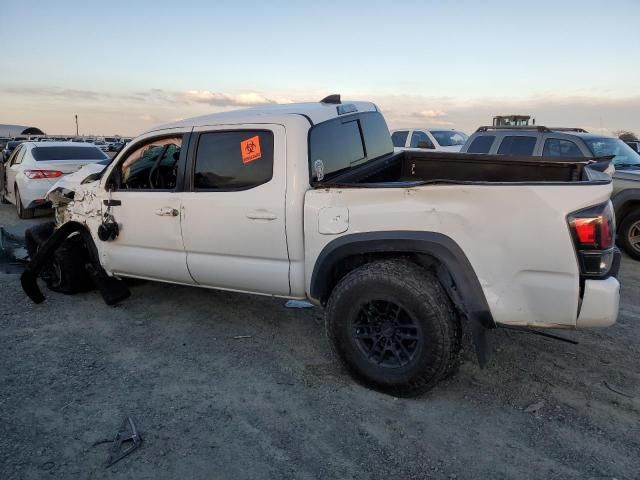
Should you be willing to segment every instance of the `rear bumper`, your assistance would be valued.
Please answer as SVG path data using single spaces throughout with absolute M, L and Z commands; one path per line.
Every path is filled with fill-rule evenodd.
M 52 203 L 49 201 L 45 199 L 38 199 L 31 201 L 27 207 L 25 208 L 52 208 Z
M 614 324 L 617 320 L 619 305 L 619 290 L 620 286 L 618 280 L 612 276 L 603 280 L 585 280 L 584 292 L 582 304 L 576 324 L 576 328 L 606 327 Z
M 31 180 L 18 183 L 19 190 L 23 205 L 26 208 L 39 208 L 46 207 L 46 196 L 48 191 L 54 182 L 43 179 L 39 179 L 35 180 Z

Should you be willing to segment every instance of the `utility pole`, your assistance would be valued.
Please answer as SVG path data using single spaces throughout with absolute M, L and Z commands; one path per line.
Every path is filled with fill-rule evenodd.
M 78 127 L 78 116 L 79 115 L 75 114 L 76 131 L 76 136 L 80 135 L 78 133 L 79 130 Z

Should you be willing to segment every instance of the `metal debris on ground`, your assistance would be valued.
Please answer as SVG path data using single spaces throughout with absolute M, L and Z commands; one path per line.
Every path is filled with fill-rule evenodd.
M 634 398 L 634 396 L 623 392 L 616 388 L 612 386 L 605 380 L 603 380 L 603 382 L 606 388 L 613 392 L 628 398 Z
M 313 306 L 314 305 L 306 301 L 300 300 L 290 300 L 285 303 L 285 307 L 288 308 L 299 308 L 297 309 L 312 308 Z
M 233 339 L 248 339 L 253 337 L 250 335 L 236 335 L 238 336 L 234 336 Z
M 94 442 L 92 446 L 95 446 L 104 443 L 112 443 L 107 461 L 105 467 L 108 468 L 136 450 L 142 444 L 142 438 L 138 432 L 134 423 L 131 417 L 126 417 L 113 440 L 101 440 Z
M 8 232 L 2 227 L 0 227 L 0 264 L 4 273 L 20 273 L 24 268 L 24 266 L 28 260 L 28 254 L 25 245 L 24 239 Z
M 540 401 L 530 405 L 524 409 L 524 412 L 529 413 L 537 413 L 544 407 L 545 403 L 545 401 Z

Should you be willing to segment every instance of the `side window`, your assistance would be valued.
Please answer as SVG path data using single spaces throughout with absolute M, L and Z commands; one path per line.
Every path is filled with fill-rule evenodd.
M 543 156 L 547 157 L 582 157 L 584 156 L 577 145 L 573 142 L 568 140 L 550 138 L 545 141 L 543 152 Z
M 533 154 L 537 139 L 536 137 L 526 136 L 507 136 L 503 138 L 497 153 L 498 155 L 531 156 Z
M 20 152 L 22 148 L 23 147 L 19 145 L 13 150 L 7 159 L 6 163 L 9 167 L 15 164 L 15 160 L 17 156 Z
M 158 138 L 145 142 L 128 154 L 115 170 L 117 188 L 123 190 L 173 190 L 176 186 L 178 166 L 182 143 L 182 135 Z
M 309 151 L 310 170 L 313 176 L 313 180 L 320 181 L 322 177 L 326 179 L 333 175 L 346 171 L 354 164 L 366 159 L 358 119 L 352 120 L 338 118 L 315 125 L 311 131 L 309 140 L 310 144 Z M 319 170 L 322 174 L 318 175 Z
M 405 131 L 397 131 L 393 133 L 391 137 L 392 141 L 394 147 L 403 147 L 406 145 L 406 141 L 408 136 L 408 131 L 404 130 Z
M 25 155 L 27 149 L 25 146 L 21 145 L 20 146 L 16 148 L 20 150 L 16 152 L 12 165 L 17 165 L 21 164 Z
M 199 136 L 195 160 L 193 179 L 193 185 L 195 190 L 231 190 L 252 188 L 270 181 L 273 175 L 274 145 L 273 133 L 269 131 L 255 130 L 227 131 L 204 133 Z
M 425 132 L 419 131 L 414 131 L 411 137 L 410 148 L 426 148 L 435 149 L 433 143 Z M 419 143 L 427 144 L 424 146 L 418 146 Z
M 490 151 L 496 136 L 490 135 L 482 135 L 475 138 L 471 143 L 468 149 L 467 148 L 467 153 L 473 153 L 486 154 Z

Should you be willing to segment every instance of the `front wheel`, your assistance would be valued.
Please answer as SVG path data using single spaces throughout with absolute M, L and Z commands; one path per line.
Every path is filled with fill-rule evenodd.
M 385 260 L 369 263 L 347 274 L 336 286 L 329 300 L 325 314 L 327 334 L 339 359 L 355 379 L 372 388 L 397 396 L 414 396 L 428 391 L 453 370 L 458 359 L 460 346 L 460 331 L 459 320 L 448 297 L 436 277 L 421 267 L 409 261 L 399 260 Z
M 640 260 L 640 211 L 636 211 L 626 216 L 623 221 L 622 221 L 618 230 L 620 244 L 627 254 L 636 260 Z

